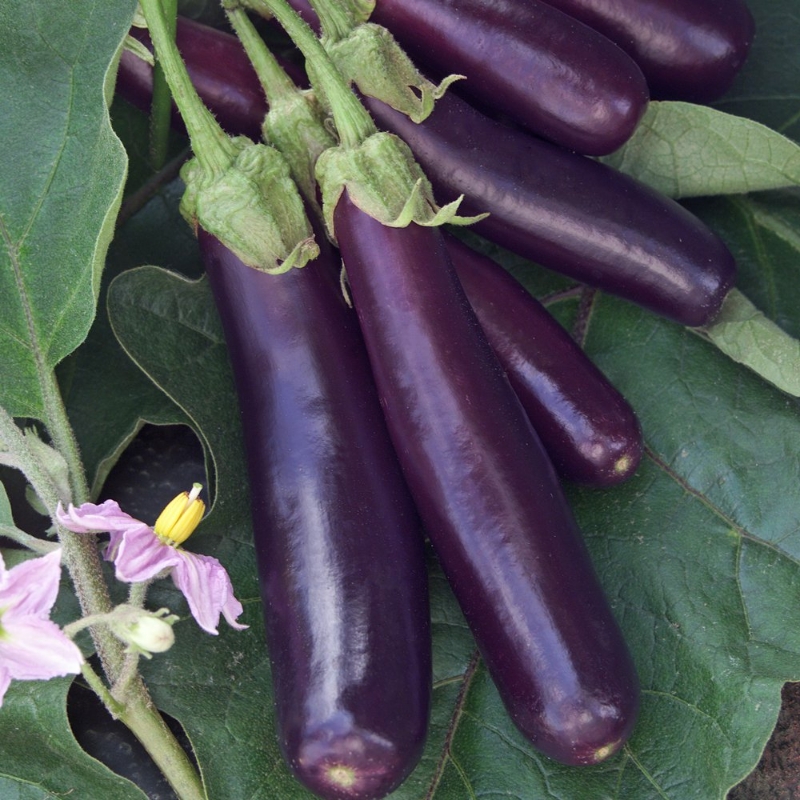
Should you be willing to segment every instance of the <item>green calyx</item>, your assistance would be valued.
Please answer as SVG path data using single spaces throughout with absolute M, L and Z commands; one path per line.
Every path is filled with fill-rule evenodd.
M 335 41 L 323 41 L 326 51 L 344 78 L 356 86 L 363 95 L 376 98 L 406 115 L 415 122 L 420 123 L 432 112 L 435 101 L 443 95 L 451 83 L 464 77 L 460 75 L 449 75 L 438 86 L 423 77 L 389 31 L 385 28 L 371 23 L 365 23 L 355 27 L 345 38 Z M 307 65 L 312 83 L 314 79 L 313 66 Z
M 292 179 L 287 162 L 275 148 L 241 137 L 232 140 L 235 153 L 229 167 L 218 175 L 209 174 L 196 158 L 186 163 L 180 172 L 186 187 L 179 210 L 193 228 L 200 227 L 212 234 L 249 266 L 269 273 L 280 274 L 294 267 L 301 267 L 317 256 L 319 252 L 296 185 Z
M 457 211 L 461 198 L 439 208 L 434 201 L 431 186 L 405 142 L 393 134 L 380 132 L 368 137 L 359 147 L 347 148 L 337 147 L 326 150 L 318 157 L 316 173 L 322 194 L 324 219 L 329 233 L 334 239 L 333 212 L 342 193 L 346 188 L 350 200 L 361 210 L 388 227 L 405 227 L 412 222 L 426 226 L 449 224 L 467 225 L 487 216 L 459 217 Z
M 270 110 L 263 123 L 263 139 L 280 151 L 290 166 L 293 177 L 306 201 L 317 208 L 316 192 L 315 165 L 320 153 L 337 144 L 335 137 L 325 125 L 325 115 L 313 91 L 306 90 L 280 96 L 270 103 Z

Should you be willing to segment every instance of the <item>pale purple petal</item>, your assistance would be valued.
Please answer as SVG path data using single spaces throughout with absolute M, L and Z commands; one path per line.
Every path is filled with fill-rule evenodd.
M 56 512 L 56 516 L 59 523 L 69 530 L 79 533 L 102 532 L 124 532 L 134 527 L 139 527 L 145 525 L 121 510 L 116 501 L 112 500 L 107 500 L 100 504 L 85 503 L 77 508 L 70 504 L 66 512 L 59 502 Z
M 116 578 L 127 583 L 140 582 L 150 580 L 166 569 L 177 566 L 182 560 L 181 553 L 171 546 L 161 542 L 151 529 L 141 523 L 138 527 L 130 529 L 121 535 L 113 554 Z
M 57 625 L 49 620 L 32 617 L 26 619 L 10 618 L 6 612 L 2 619 L 3 637 L 0 641 L 0 661 L 13 679 L 23 680 L 46 679 L 80 672 L 83 658 L 77 646 L 62 631 Z
M 6 692 L 10 684 L 11 678 L 11 674 L 4 666 L 0 666 L 0 708 L 2 707 L 3 699 Z
M 216 558 L 180 550 L 182 558 L 172 573 L 173 581 L 186 598 L 192 614 L 202 629 L 216 636 L 221 612 L 231 627 L 239 630 L 249 627 L 238 623 L 236 619 L 243 611 L 241 604 L 234 596 L 231 582 L 225 569 Z
M 7 571 L 0 555 L 0 608 L 3 618 L 3 625 L 5 629 L 12 618 L 28 617 L 47 618 L 58 594 L 61 571 L 61 549 L 57 549 L 41 557 L 33 558 L 21 563 Z

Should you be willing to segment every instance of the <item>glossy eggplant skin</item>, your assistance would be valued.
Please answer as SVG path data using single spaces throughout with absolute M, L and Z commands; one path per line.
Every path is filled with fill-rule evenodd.
M 506 116 L 535 134 L 569 149 L 589 155 L 605 155 L 617 149 L 629 138 L 647 107 L 649 94 L 645 78 L 636 63 L 610 40 L 575 19 L 538 0 L 377 0 L 370 21 L 388 28 L 416 64 L 436 78 L 453 73 L 467 76 L 450 89 Z M 290 0 L 308 21 L 313 19 L 307 0 Z
M 727 91 L 746 60 L 755 32 L 754 18 L 744 0 L 543 0 L 549 4 L 600 32 L 624 49 L 638 64 L 646 77 L 652 98 L 706 103 L 718 99 Z
M 682 206 L 623 174 L 488 118 L 449 91 L 420 125 L 377 100 L 363 99 L 378 124 L 404 138 L 433 184 L 438 202 L 450 201 L 465 194 L 464 213 L 490 212 L 490 217 L 472 226 L 479 234 L 539 264 L 626 299 L 684 325 L 703 326 L 713 319 L 735 279 L 736 267 L 732 254 L 716 234 Z M 241 133 L 261 124 L 267 105 L 252 69 L 241 74 L 239 89 L 255 96 L 248 110 L 250 121 L 230 133 Z M 228 76 L 221 70 L 216 77 L 221 86 L 200 88 L 200 95 L 219 119 L 227 119 Z M 150 72 L 149 66 L 134 57 L 135 64 L 123 58 L 118 75 L 118 92 L 131 100 L 132 70 Z M 190 73 L 202 62 L 202 46 L 185 50 Z M 223 65 L 239 45 L 228 37 L 217 39 L 225 44 Z M 223 33 L 206 28 L 206 36 L 225 37 Z M 149 107 L 149 88 L 144 107 Z
M 293 772 L 307 787 L 325 800 L 365 800 L 384 796 L 398 786 L 416 765 L 425 741 L 431 693 L 431 646 L 424 539 L 417 515 L 388 437 L 356 317 L 342 297 L 336 263 L 321 257 L 307 267 L 272 276 L 245 266 L 212 235 L 200 230 L 199 239 L 210 285 L 222 320 L 236 381 L 248 462 L 255 541 L 273 679 L 280 747 Z
M 631 477 L 640 463 L 643 447 L 641 427 L 632 407 L 588 357 L 571 336 L 527 290 L 497 263 L 452 236 L 447 235 L 447 249 L 461 283 L 491 346 L 560 476 L 569 481 L 597 487 L 611 486 Z
M 216 118 L 225 131 L 233 135 L 242 134 L 257 142 L 261 137 L 261 124 L 267 109 L 266 99 L 250 62 L 236 37 L 179 15 L 176 30 L 176 43 L 186 64 L 194 86 L 207 105 L 214 110 Z M 117 91 L 127 100 L 145 112 L 149 112 L 152 96 L 152 67 L 131 52 L 123 50 L 117 76 Z M 151 47 L 149 36 L 145 30 L 133 27 L 130 33 L 147 46 Z M 174 109 L 173 126 L 184 130 L 180 115 Z
M 428 227 L 387 228 L 358 209 L 344 192 L 334 211 L 334 226 L 392 440 L 428 534 L 511 718 L 524 735 L 546 755 L 568 764 L 593 764 L 617 751 L 632 730 L 638 707 L 638 683 L 629 652 L 603 592 L 553 467 L 480 328 L 448 258 L 441 232 Z
M 379 101 L 366 97 L 364 102 L 379 125 L 405 139 L 432 184 L 438 202 L 445 203 L 465 195 L 460 214 L 490 213 L 487 218 L 472 225 L 476 233 L 548 268 L 631 301 L 658 314 L 688 326 L 702 326 L 713 320 L 736 277 L 736 262 L 723 241 L 700 220 L 676 202 L 615 169 L 542 141 L 485 116 L 451 93 L 440 99 L 429 117 L 418 125 Z

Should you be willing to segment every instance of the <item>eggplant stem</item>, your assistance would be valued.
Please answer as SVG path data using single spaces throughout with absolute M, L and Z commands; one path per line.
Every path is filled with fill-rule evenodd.
M 332 61 L 311 29 L 285 0 L 242 0 L 242 4 L 263 16 L 275 17 L 301 52 L 307 63 L 313 65 L 316 84 L 314 88 L 325 97 L 330 107 L 339 136 L 341 146 L 345 148 L 355 148 L 377 131 L 375 124 Z
M 154 46 L 158 63 L 162 66 L 172 95 L 189 133 L 194 153 L 205 170 L 211 175 L 222 175 L 236 155 L 228 137 L 202 102 L 192 84 L 190 77 L 173 38 L 170 34 L 161 0 L 140 0 Z

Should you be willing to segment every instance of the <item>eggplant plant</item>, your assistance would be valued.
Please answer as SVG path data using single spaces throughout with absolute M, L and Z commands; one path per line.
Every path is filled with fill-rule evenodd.
M 176 175 L 188 141 L 171 133 L 172 162 L 157 171 L 148 165 L 148 116 L 113 95 L 121 45 L 135 17 L 135 3 L 118 0 L 102 6 L 77 1 L 63 8 L 13 1 L 0 11 L 0 72 L 7 87 L 0 122 L 6 153 L 0 168 L 1 357 L 0 478 L 0 633 L 19 632 L 22 583 L 40 574 L 37 618 L 76 638 L 80 660 L 49 627 L 60 678 L 23 671 L 13 635 L 0 638 L 0 796 L 23 796 L 34 784 L 53 794 L 142 799 L 146 792 L 116 766 L 103 764 L 83 750 L 75 688 L 95 686 L 94 668 L 124 703 L 138 698 L 120 718 L 153 744 L 154 707 L 180 732 L 173 752 L 183 766 L 161 761 L 177 796 L 310 798 L 283 760 L 263 618 L 257 560 L 277 558 L 255 546 L 246 452 L 253 440 L 236 402 L 237 367 L 224 338 L 242 322 L 234 304 L 220 315 L 198 241 L 177 210 L 184 187 Z M 496 793 L 520 797 L 747 798 L 759 796 L 748 780 L 776 722 L 784 682 L 800 679 L 800 621 L 794 595 L 800 546 L 796 482 L 800 433 L 795 383 L 800 297 L 796 276 L 800 225 L 797 24 L 788 3 L 750 0 L 756 30 L 747 61 L 728 90 L 710 106 L 652 101 L 629 144 L 611 156 L 598 174 L 627 172 L 665 192 L 718 240 L 736 261 L 736 290 L 726 277 L 722 293 L 750 298 L 750 307 L 725 303 L 712 324 L 673 318 L 579 282 L 490 235 L 491 218 L 455 233 L 478 257 L 496 260 L 550 313 L 635 410 L 644 446 L 627 481 L 603 488 L 566 483 L 560 490 L 586 542 L 573 557 L 594 564 L 580 589 L 601 590 L 639 676 L 639 711 L 625 744 L 595 767 L 559 763 L 517 729 L 496 684 L 498 649 L 478 647 L 470 627 L 470 581 L 447 583 L 455 567 L 426 544 L 432 642 L 432 691 L 427 740 L 404 746 L 415 767 L 389 795 L 400 800 L 444 800 Z M 210 511 L 186 544 L 162 542 L 175 527 L 142 515 L 142 523 L 104 504 L 106 477 L 145 423 L 189 425 L 203 444 Z M 90 529 L 85 504 L 102 507 L 117 557 L 124 542 L 145 541 L 150 565 L 172 570 L 170 582 L 154 578 L 135 622 L 174 634 L 145 640 L 152 658 L 136 657 L 146 695 L 124 676 L 132 627 L 110 608 L 120 596 L 75 595 L 73 585 L 86 585 L 80 566 L 97 548 L 68 525 Z M 216 612 L 226 617 L 215 637 L 179 575 L 212 557 L 231 577 Z M 404 625 L 397 588 L 368 585 L 372 562 L 398 557 L 361 548 L 339 564 L 359 590 L 381 592 L 392 623 Z M 67 570 L 56 598 L 54 541 L 42 532 L 53 515 Z M 410 687 L 394 704 L 392 716 L 427 710 Z M 409 660 L 395 651 L 374 685 L 379 704 L 382 683 Z M 104 571 L 112 587 L 134 567 L 119 556 Z M 429 418 L 431 440 L 450 419 L 439 402 Z M 482 568 L 512 553 L 500 548 L 469 565 L 480 576 Z M 604 220 L 616 207 L 612 192 L 593 212 Z M 364 306 L 364 284 L 352 275 L 351 300 Z M 624 663 L 614 678 L 624 684 L 619 696 L 632 697 Z M 772 324 L 792 338 L 776 353 Z M 12 479 L 21 470 L 31 487 L 26 498 Z M 339 234 L 346 239 L 365 222 L 356 216 Z M 74 626 L 95 614 L 91 638 Z M 192 492 L 181 502 L 195 515 L 198 499 Z M 424 166 L 438 193 L 435 160 Z M 471 477 L 488 466 L 474 453 Z M 761 777 L 779 794 L 782 776 Z M 301 278 L 306 267 L 268 278 Z M 445 94 L 429 121 L 448 109 Z M 143 469 L 158 475 L 155 457 Z M 423 269 L 413 288 L 427 286 Z M 567 569 L 542 570 L 551 579 Z M 451 349 L 468 348 L 461 335 Z M 502 580 L 488 594 L 503 594 Z

